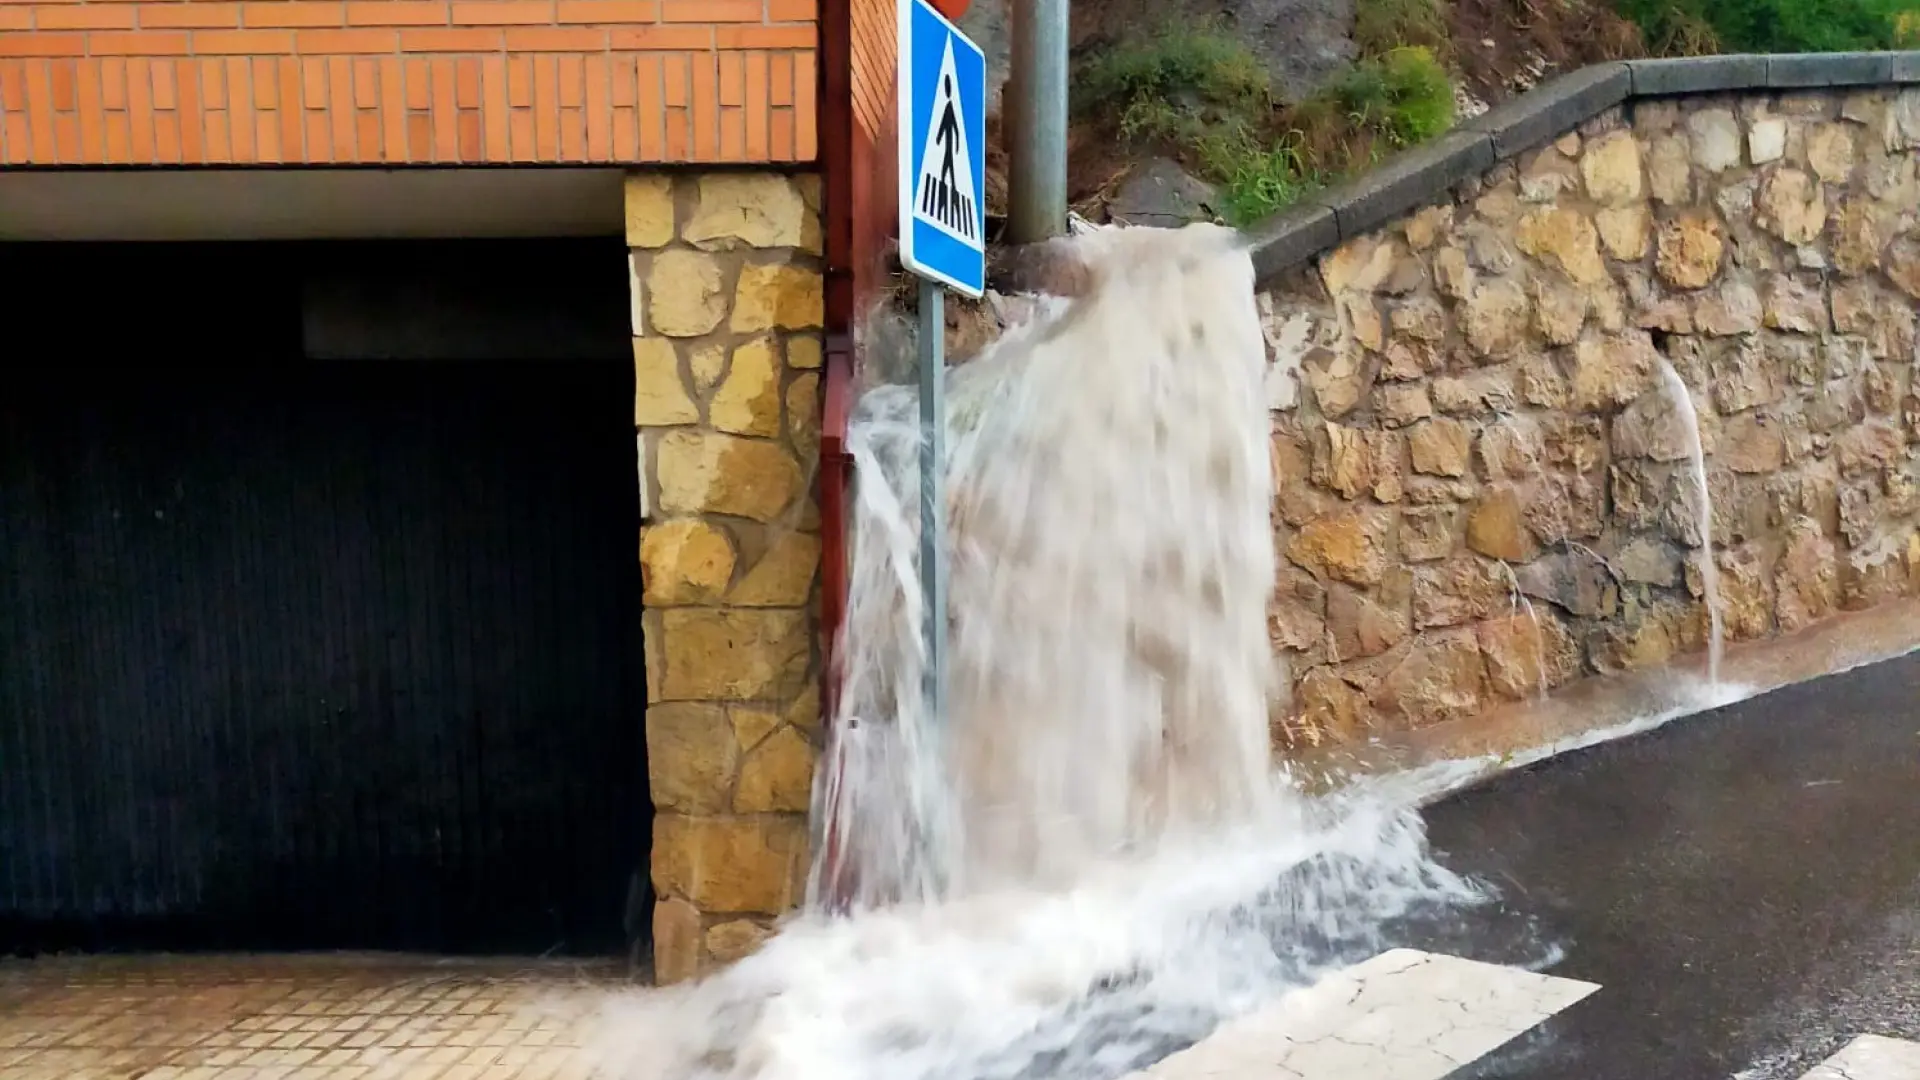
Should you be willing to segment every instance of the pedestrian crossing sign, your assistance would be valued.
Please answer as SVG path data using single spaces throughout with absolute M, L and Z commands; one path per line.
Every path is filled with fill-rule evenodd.
M 985 61 L 983 52 L 926 0 L 899 0 L 898 154 L 900 167 L 900 254 L 905 268 L 971 297 L 981 296 L 985 285 L 985 208 L 984 204 L 985 122 Z

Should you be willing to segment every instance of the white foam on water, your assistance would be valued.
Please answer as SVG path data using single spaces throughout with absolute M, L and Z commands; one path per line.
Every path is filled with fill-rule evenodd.
M 1265 624 L 1275 573 L 1265 355 L 1249 256 L 1231 231 L 1201 225 L 1182 230 L 1097 230 L 1075 239 L 1093 272 L 1086 296 L 1036 306 L 1034 320 L 951 374 L 948 394 L 949 716 L 924 715 L 917 567 L 918 407 L 910 387 L 884 385 L 863 395 L 848 436 L 857 471 L 839 704 L 815 797 L 816 855 L 808 906 L 754 955 L 699 985 L 609 1000 L 598 1054 L 619 1080 L 946 1080 L 1119 1077 L 1330 969 L 1380 952 L 1389 920 L 1478 899 L 1476 890 L 1429 860 L 1418 813 L 1383 788 L 1307 800 L 1270 763 L 1269 711 L 1280 687 Z
M 1470 886 L 1428 862 L 1418 816 L 1382 800 L 1334 798 L 1313 804 L 1292 820 L 1276 817 L 1166 845 L 1152 855 L 1090 864 L 1071 886 L 1001 888 L 930 903 L 904 903 L 843 917 L 812 910 L 793 919 L 758 952 L 716 977 L 686 988 L 620 995 L 606 1002 L 604 1036 L 594 1050 L 608 1074 L 628 1080 L 850 1080 L 1120 1077 L 1317 977 L 1382 950 L 1389 920 L 1477 898 Z

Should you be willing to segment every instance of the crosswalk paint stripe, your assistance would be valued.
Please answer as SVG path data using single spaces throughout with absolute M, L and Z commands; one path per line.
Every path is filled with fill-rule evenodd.
M 1920 1080 L 1920 1043 L 1872 1035 L 1863 1035 L 1856 1038 L 1840 1051 L 1803 1076 L 1801 1080 Z
M 1600 989 L 1594 984 L 1412 949 L 1396 949 L 1343 970 L 1222 1027 L 1206 1039 L 1134 1075 L 1130 1080 L 1311 1080 L 1437 1080 L 1488 1053 Z
M 942 183 L 929 175 L 924 180 L 920 202 L 921 213 L 930 217 L 954 230 L 964 238 L 971 239 L 975 232 L 975 208 L 970 197 L 958 191 L 946 192 Z

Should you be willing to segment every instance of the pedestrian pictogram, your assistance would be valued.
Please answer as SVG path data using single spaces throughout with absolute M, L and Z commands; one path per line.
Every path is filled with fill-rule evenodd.
M 930 145 L 923 149 L 917 212 L 965 243 L 976 243 L 979 233 L 977 193 L 974 188 L 970 160 L 963 133 L 962 107 L 955 88 L 953 49 L 950 38 L 942 66 L 940 93 L 935 106 L 936 121 L 929 128 Z
M 899 0 L 900 251 L 903 265 L 910 271 L 977 298 L 984 291 L 985 209 L 983 204 L 985 141 L 985 54 L 926 0 Z

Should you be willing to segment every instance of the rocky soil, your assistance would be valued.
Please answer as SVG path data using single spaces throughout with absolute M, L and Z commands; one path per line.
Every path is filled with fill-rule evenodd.
M 1076 59 L 1107 46 L 1138 39 L 1174 22 L 1212 21 L 1239 37 L 1260 60 L 1271 79 L 1277 103 L 1300 101 L 1348 70 L 1360 54 L 1354 35 L 1357 0 L 1075 0 L 1072 7 L 1072 46 Z M 1595 61 L 1640 53 L 1639 33 L 1602 3 L 1591 0 L 1549 0 L 1521 5 L 1510 0 L 1455 0 L 1444 8 L 1450 42 L 1441 51 L 1455 78 L 1462 113 L 1471 114 L 1557 74 Z M 1111 136 L 1082 126 L 1070 134 L 1070 201 L 1089 220 L 1106 220 L 1123 203 L 1141 223 L 1163 224 L 1213 216 L 1195 182 L 1168 178 L 1169 160 L 1147 148 L 1119 146 Z M 1005 155 L 998 134 L 998 95 L 1005 83 L 1010 54 L 1008 0 L 975 0 L 960 24 L 987 51 L 994 105 L 988 167 L 990 213 L 1004 209 Z M 1151 183 L 1128 186 L 1128 180 L 1142 172 L 1154 174 Z

